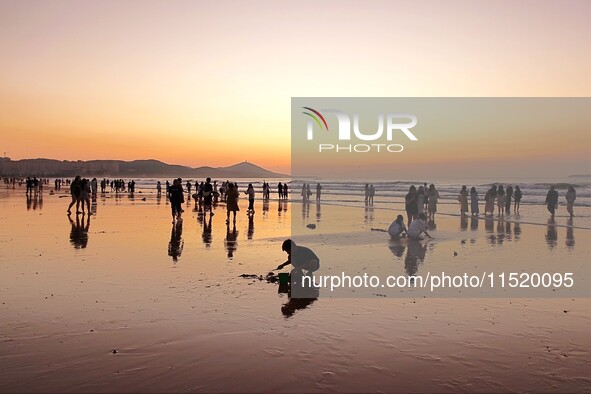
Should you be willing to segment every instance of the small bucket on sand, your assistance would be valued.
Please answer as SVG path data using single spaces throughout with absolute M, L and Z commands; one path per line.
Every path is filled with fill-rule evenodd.
M 278 276 L 280 285 L 281 284 L 287 284 L 289 283 L 290 275 L 289 273 L 279 273 Z

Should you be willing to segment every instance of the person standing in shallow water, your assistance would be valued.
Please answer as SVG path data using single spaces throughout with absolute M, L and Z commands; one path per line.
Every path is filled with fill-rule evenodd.
M 409 191 L 405 197 L 405 207 L 407 214 L 407 219 L 408 225 L 409 227 L 413 220 L 417 218 L 418 212 L 418 197 L 416 188 L 413 184 L 409 189 Z
M 490 212 L 491 217 L 494 213 L 494 204 L 497 197 L 497 186 L 493 185 L 487 192 L 485 195 L 485 210 L 484 212 L 485 216 Z
M 211 183 L 211 178 L 207 177 L 206 182 L 203 186 L 202 190 L 204 209 L 204 215 L 209 209 L 210 216 L 214 216 L 213 207 L 213 186 Z
M 435 213 L 437 212 L 437 206 L 438 200 L 440 196 L 437 190 L 436 189 L 434 184 L 430 184 L 427 194 L 428 204 L 427 209 L 429 218 L 433 221 L 435 217 Z
M 185 202 L 184 195 L 180 179 L 175 179 L 170 187 L 169 192 L 169 199 L 171 204 L 172 222 L 175 223 L 175 219 L 182 220 L 181 213 L 182 215 L 182 209 L 181 205 Z
M 573 186 L 571 186 L 573 185 L 569 186 L 565 198 L 566 196 L 567 206 L 567 211 L 570 215 L 570 217 L 574 217 L 573 206 L 574 208 L 574 203 L 576 199 L 576 192 Z
M 471 214 L 473 216 L 477 216 L 479 215 L 478 194 L 475 187 L 472 187 L 470 191 Z
M 510 214 L 511 208 L 511 204 L 513 196 L 513 187 L 510 185 L 508 185 L 505 192 L 506 196 L 505 205 L 505 212 L 508 216 Z
M 423 186 L 419 186 L 417 193 L 418 209 L 420 214 L 424 212 L 424 203 L 426 199 L 425 194 L 426 191 Z
M 229 182 L 228 184 L 228 188 L 226 192 L 226 198 L 227 218 L 226 223 L 229 224 L 230 220 L 230 213 L 233 212 L 233 222 L 236 223 L 236 212 L 239 211 L 238 202 L 239 194 L 237 189 L 233 183 Z
M 460 212 L 462 216 L 466 215 L 468 211 L 468 195 L 467 188 L 464 184 L 458 197 L 458 201 L 460 202 Z
M 520 202 L 522 198 L 522 194 L 521 190 L 519 186 L 517 186 L 515 187 L 514 198 L 514 213 L 519 213 L 520 203 Z
M 66 213 L 71 214 L 71 209 L 74 204 L 76 204 L 76 213 L 80 213 L 79 209 L 80 201 L 81 188 L 80 186 L 81 178 L 78 174 L 70 185 L 71 203 L 70 203 Z
M 545 203 L 547 206 L 548 211 L 551 213 L 551 217 L 554 218 L 556 207 L 557 209 L 558 203 L 558 192 L 556 191 L 554 186 L 551 186 L 550 189 L 547 194 L 546 198 Z
M 245 192 L 248 196 L 249 205 L 248 207 L 247 214 L 252 216 L 255 212 L 254 207 L 255 195 L 255 191 L 253 186 L 251 182 L 249 184 L 246 191 Z
M 500 217 L 504 214 L 506 197 L 504 189 L 502 185 L 499 185 L 498 189 L 497 190 L 497 199 L 498 213 Z

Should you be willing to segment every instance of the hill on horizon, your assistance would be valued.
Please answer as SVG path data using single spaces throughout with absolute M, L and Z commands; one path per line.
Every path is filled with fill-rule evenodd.
M 128 161 L 116 160 L 63 161 L 43 158 L 15 160 L 4 158 L 0 160 L 0 175 L 5 176 L 69 177 L 77 175 L 90 176 L 102 176 L 127 178 L 132 177 L 183 177 L 204 178 L 208 177 L 217 178 L 280 178 L 289 177 L 289 175 L 274 172 L 247 161 L 224 167 L 212 167 L 208 166 L 192 167 L 165 163 L 155 159 L 144 159 Z

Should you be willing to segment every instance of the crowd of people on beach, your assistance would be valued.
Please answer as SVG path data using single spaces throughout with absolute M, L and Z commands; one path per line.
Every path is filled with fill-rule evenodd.
M 427 220 L 434 221 L 440 195 L 433 183 L 429 186 L 425 183 L 417 189 L 414 185 L 409 187 L 409 191 L 405 196 L 405 208 L 407 215 L 408 231 L 404 223 L 403 215 L 398 215 L 396 220 L 391 224 L 388 231 L 392 237 L 399 237 L 406 234 L 411 237 L 418 237 L 422 232 L 430 237 L 426 231 L 427 225 Z M 484 217 L 492 217 L 495 212 L 495 204 L 498 216 L 510 215 L 513 207 L 513 214 L 519 214 L 523 194 L 519 185 L 514 186 L 510 185 L 505 186 L 501 185 L 492 185 L 486 192 L 484 198 Z M 460 207 L 460 215 L 476 217 L 480 215 L 479 202 L 479 195 L 475 187 L 471 187 L 469 192 L 467 186 L 463 185 L 457 197 Z M 558 193 L 554 186 L 550 186 L 545 200 L 545 204 L 553 220 L 558 204 Z M 567 203 L 566 207 L 570 217 L 574 217 L 574 203 L 576 199 L 576 192 L 573 186 L 569 185 L 565 196 Z M 366 204 L 368 204 L 366 191 Z
M 226 203 L 226 223 L 236 222 L 236 215 L 240 210 L 238 202 L 240 194 L 238 183 L 227 180 L 218 185 L 218 181 L 212 181 L 210 177 L 204 181 L 184 182 L 180 177 L 170 182 L 166 181 L 165 193 L 170 202 L 173 221 L 181 219 L 184 211 L 182 205 L 185 201 L 185 194 L 195 201 L 195 210 L 214 216 L 213 206 L 219 202 Z M 519 214 L 523 193 L 519 185 L 493 184 L 485 193 L 482 200 L 475 186 L 462 186 L 457 197 L 460 215 L 477 217 L 481 214 L 480 207 L 484 202 L 483 213 L 485 217 L 492 217 L 495 213 L 500 217 L 512 214 Z M 77 176 L 73 179 L 54 178 L 54 191 L 60 191 L 63 185 L 69 187 L 71 200 L 67 210 L 69 215 L 76 204 L 76 213 L 90 213 L 90 199 L 100 193 L 106 193 L 108 188 L 115 193 L 125 192 L 135 193 L 136 180 L 111 179 L 104 178 L 99 182 L 96 178 L 88 179 Z M 434 221 L 441 195 L 434 184 L 417 186 L 411 185 L 404 197 L 404 203 L 406 214 L 406 228 L 410 229 L 414 221 Z M 27 178 L 7 177 L 2 179 L 6 185 L 11 186 L 26 184 L 26 195 L 36 195 L 43 192 L 43 187 L 51 182 L 48 178 L 27 177 Z M 557 208 L 559 196 L 557 189 L 552 185 L 546 194 L 545 205 L 553 219 Z M 577 195 L 573 186 L 569 185 L 565 195 L 567 213 L 574 217 L 574 206 Z M 254 204 L 257 192 L 251 182 L 244 193 L 248 200 L 247 215 L 255 215 Z M 364 201 L 366 206 L 373 206 L 376 189 L 373 184 L 366 183 L 364 187 Z M 278 182 L 277 187 L 277 196 L 280 201 L 289 199 L 289 187 L 287 182 Z M 300 195 L 303 202 L 309 202 L 313 193 L 310 183 L 303 183 Z M 271 197 L 272 187 L 264 180 L 262 186 L 262 199 L 268 201 Z M 316 202 L 321 201 L 324 188 L 319 182 L 315 186 Z M 399 216 L 393 224 L 394 228 L 393 233 L 400 233 Z M 163 189 L 161 182 L 157 181 L 156 187 L 157 195 L 161 196 Z

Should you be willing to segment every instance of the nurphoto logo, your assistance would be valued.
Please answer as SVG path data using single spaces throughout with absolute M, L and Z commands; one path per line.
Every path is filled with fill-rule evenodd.
M 371 141 L 386 141 L 382 143 L 371 143 L 347 144 L 319 143 L 318 148 L 320 153 L 329 151 L 336 152 L 360 153 L 375 152 L 383 152 L 398 153 L 404 150 L 403 144 L 391 143 L 395 136 L 399 136 L 401 131 L 410 141 L 418 141 L 417 137 L 409 130 L 417 125 L 417 117 L 409 113 L 377 113 L 377 130 L 369 132 L 363 132 L 360 128 L 359 113 L 353 113 L 353 125 L 351 129 L 351 118 L 345 111 L 330 109 L 317 110 L 310 107 L 303 107 L 303 114 L 307 116 L 307 141 L 314 141 L 314 130 L 315 126 L 326 133 L 332 133 L 324 114 L 334 115 L 338 123 L 338 130 L 336 136 L 339 141 L 353 141 L 357 140 L 366 142 Z

